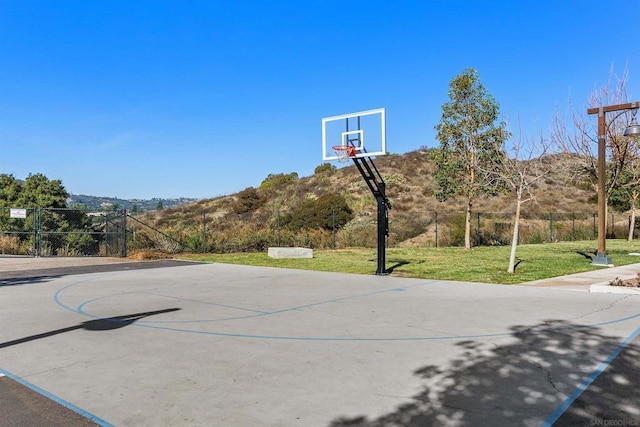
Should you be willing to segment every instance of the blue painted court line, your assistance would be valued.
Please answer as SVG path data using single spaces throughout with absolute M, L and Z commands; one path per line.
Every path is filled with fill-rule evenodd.
M 364 298 L 386 293 L 397 292 L 404 292 L 411 288 L 434 284 L 439 281 L 429 280 L 412 285 L 374 291 L 362 294 L 351 295 L 297 306 L 289 307 L 269 312 L 251 309 L 247 308 L 207 302 L 170 296 L 144 291 L 133 291 L 108 295 L 85 301 L 76 308 L 69 307 L 61 301 L 60 294 L 64 291 L 81 284 L 92 281 L 90 280 L 84 280 L 67 285 L 54 293 L 54 299 L 57 304 L 71 311 L 97 319 L 101 317 L 92 315 L 85 311 L 85 306 L 96 301 L 122 295 L 140 293 L 145 293 L 164 297 L 172 299 L 187 301 L 233 309 L 257 313 L 252 315 L 228 317 L 213 319 L 187 320 L 185 321 L 144 321 L 138 322 L 139 325 L 143 324 L 190 323 L 200 323 L 215 322 L 247 319 L 259 317 L 270 316 L 293 311 L 298 311 L 303 309 L 321 305 L 331 304 L 352 299 Z
M 509 331 L 480 334 L 454 335 L 426 336 L 390 337 L 341 337 L 287 336 L 246 334 L 227 332 L 205 331 L 145 324 L 144 322 L 133 322 L 131 326 L 175 332 L 188 333 L 192 334 L 239 338 L 278 340 L 301 341 L 318 341 L 361 342 L 380 342 L 425 341 L 460 340 L 483 339 L 514 336 L 514 331 Z M 528 331 L 527 334 L 536 335 L 540 333 L 545 333 L 564 330 L 575 330 L 595 328 L 602 325 L 619 323 L 640 317 L 640 313 L 620 319 L 612 320 L 594 324 L 582 325 L 575 325 L 553 328 L 547 328 L 534 331 Z M 78 313 L 97 320 L 118 321 L 111 319 L 84 313 Z
M 207 302 L 199 300 L 178 297 L 151 292 L 141 291 L 133 291 L 124 293 L 108 295 L 89 300 L 86 301 L 79 305 L 75 311 L 82 314 L 90 315 L 83 310 L 85 306 L 100 300 L 112 298 L 118 296 L 129 294 L 141 294 L 159 296 L 168 299 L 191 302 L 206 305 L 214 306 L 255 313 L 259 315 L 272 314 L 268 312 L 257 310 L 247 308 L 216 303 Z
M 574 402 L 598 377 L 632 341 L 640 335 L 640 326 L 630 335 L 600 364 L 596 370 L 579 385 L 571 395 L 567 397 L 555 411 L 547 418 L 543 424 L 543 426 L 548 427 L 552 426 Z
M 404 291 L 411 288 L 440 283 L 435 280 L 429 280 L 411 285 L 386 289 L 348 296 L 297 306 L 290 307 L 275 311 L 243 316 L 210 320 L 204 319 L 199 320 L 166 322 L 138 321 L 132 324 L 133 326 L 177 332 L 226 337 L 261 339 L 303 341 L 337 341 L 346 342 L 351 341 L 355 342 L 370 341 L 431 341 L 448 340 L 479 339 L 512 336 L 514 331 L 504 331 L 492 333 L 459 335 L 421 336 L 393 337 L 317 337 L 264 335 L 209 331 L 204 331 L 170 327 L 159 325 L 170 323 L 174 324 L 215 322 L 255 318 L 301 310 L 305 308 L 359 298 L 375 296 L 380 294 Z M 72 312 L 98 320 L 109 320 L 101 316 L 93 315 L 84 311 L 84 306 L 91 301 L 114 296 L 105 296 L 84 302 L 75 309 L 63 303 L 59 297 L 62 292 L 78 285 L 92 281 L 90 280 L 82 280 L 63 287 L 56 291 L 54 295 L 54 301 L 60 306 Z M 527 332 L 533 334 L 542 332 L 592 328 L 619 323 L 640 318 L 640 312 L 635 314 L 621 318 L 608 320 L 592 324 L 578 325 L 572 325 Z M 142 291 L 132 291 L 129 293 L 137 293 Z
M 158 296 L 165 298 L 179 301 L 183 301 L 192 302 L 205 305 L 209 305 L 236 310 L 243 311 L 251 312 L 261 314 L 269 314 L 269 312 L 242 307 L 224 304 L 208 302 L 200 300 L 178 297 L 164 294 L 156 292 L 144 291 L 139 291 L 137 292 L 149 295 Z
M 0 373 L 6 376 L 28 388 L 63 406 L 103 427 L 114 427 L 112 424 L 88 412 L 41 388 L 25 380 L 18 376 L 0 368 Z

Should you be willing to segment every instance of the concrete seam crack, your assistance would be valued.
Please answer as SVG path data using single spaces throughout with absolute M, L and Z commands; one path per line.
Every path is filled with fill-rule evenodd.
M 517 354 L 506 350 L 498 344 L 491 342 L 496 348 L 497 353 L 507 354 L 522 360 L 528 363 L 533 366 L 537 369 L 544 372 L 546 381 L 551 385 L 551 387 L 559 393 L 567 397 L 570 395 L 559 389 L 554 382 L 552 374 L 550 370 L 544 367 L 539 363 L 526 357 L 521 354 Z
M 597 313 L 609 310 L 613 308 L 616 304 L 630 297 L 632 295 L 625 295 L 610 303 L 608 306 L 589 312 L 574 318 L 571 320 L 578 320 L 591 315 Z

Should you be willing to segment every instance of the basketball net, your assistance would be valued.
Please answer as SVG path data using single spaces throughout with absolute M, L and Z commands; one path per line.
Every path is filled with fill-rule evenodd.
M 338 145 L 332 147 L 337 157 L 339 162 L 349 162 L 350 158 L 355 157 L 356 153 L 356 148 L 351 145 Z

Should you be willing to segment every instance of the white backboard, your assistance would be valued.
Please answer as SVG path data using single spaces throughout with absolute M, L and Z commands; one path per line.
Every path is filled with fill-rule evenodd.
M 385 108 L 371 110 L 323 118 L 322 123 L 322 161 L 331 161 L 339 159 L 332 147 L 350 145 L 355 147 L 355 157 L 370 157 L 386 155 L 386 125 Z

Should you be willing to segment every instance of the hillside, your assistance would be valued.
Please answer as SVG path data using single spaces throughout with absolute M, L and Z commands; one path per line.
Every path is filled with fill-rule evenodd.
M 225 251 L 259 249 L 274 242 L 276 229 L 282 244 L 310 245 L 316 247 L 330 246 L 332 237 L 330 230 L 306 230 L 301 234 L 278 226 L 285 217 L 307 200 L 317 199 L 323 195 L 334 194 L 343 196 L 354 216 L 338 233 L 339 246 L 370 246 L 375 244 L 376 202 L 355 166 L 351 165 L 338 169 L 331 167 L 317 167 L 315 175 L 299 178 L 294 174 L 280 174 L 281 181 L 257 183 L 252 194 L 246 190 L 237 194 L 199 201 L 144 215 L 141 219 L 197 246 L 202 236 L 203 217 L 206 225 L 207 246 L 226 247 Z M 450 241 L 456 238 L 450 234 L 464 214 L 465 204 L 462 198 L 439 203 L 433 196 L 435 185 L 433 177 L 435 167 L 424 150 L 419 150 L 401 155 L 392 155 L 376 158 L 375 163 L 387 183 L 387 195 L 393 205 L 390 214 L 390 244 L 396 246 L 407 244 L 427 244 L 435 232 L 436 214 L 442 240 L 448 223 Z M 572 185 L 564 171 L 562 156 L 554 156 L 547 160 L 558 164 L 552 173 L 537 184 L 536 195 L 538 200 L 524 205 L 523 217 L 547 222 L 550 213 L 557 218 L 574 214 L 588 222 L 596 210 L 594 191 L 585 186 Z M 507 195 L 476 200 L 473 211 L 498 222 L 508 223 L 514 210 L 514 195 Z

